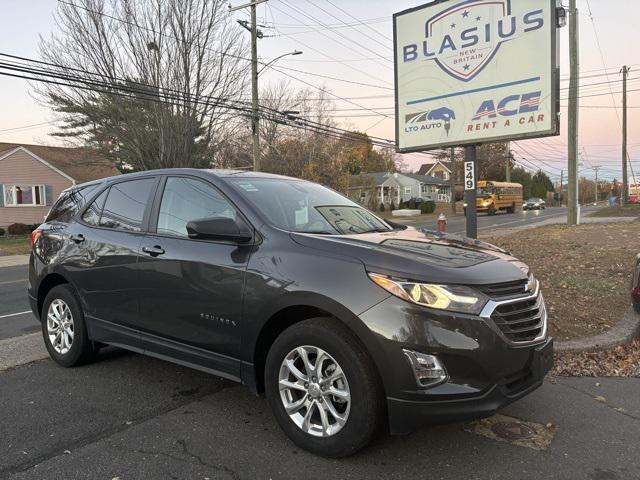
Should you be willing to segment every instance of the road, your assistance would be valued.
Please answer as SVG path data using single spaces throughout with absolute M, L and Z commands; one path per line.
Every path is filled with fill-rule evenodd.
M 112 350 L 103 352 L 99 362 L 78 369 L 63 369 L 46 360 L 0 373 L 1 408 L 0 413 L 0 478 L 13 479 L 208 479 L 375 479 L 453 479 L 530 480 L 550 479 L 623 480 L 640 478 L 640 379 L 565 379 L 544 385 L 539 391 L 504 410 L 502 414 L 558 429 L 549 449 L 540 451 L 490 439 L 466 431 L 466 423 L 423 429 L 407 437 L 384 437 L 352 458 L 336 461 L 317 458 L 297 448 L 281 433 L 264 399 L 252 396 L 245 388 L 211 376 L 138 355 Z
M 478 217 L 478 226 L 479 232 L 486 233 L 496 229 L 520 227 L 526 225 L 534 225 L 553 218 L 566 219 L 567 212 L 567 208 L 551 208 L 541 211 L 520 211 L 515 214 L 511 215 L 504 213 L 500 213 L 494 216 L 489 216 L 481 213 Z M 466 230 L 466 218 L 461 215 L 448 218 L 447 225 L 447 232 L 455 234 L 465 234 Z M 437 229 L 437 223 L 435 220 L 414 222 L 410 221 L 405 221 L 399 222 L 418 228 L 422 228 Z M 601 207 L 588 206 L 581 209 L 584 215 Z
M 0 268 L 0 340 L 10 338 L 35 332 L 39 330 L 39 324 L 31 313 L 26 292 L 28 281 L 28 266 L 21 266 Z

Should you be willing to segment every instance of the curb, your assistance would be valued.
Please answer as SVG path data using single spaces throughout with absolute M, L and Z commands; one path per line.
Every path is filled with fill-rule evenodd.
M 560 353 L 583 352 L 591 352 L 607 350 L 629 342 L 634 339 L 640 336 L 640 314 L 631 306 L 620 322 L 606 333 L 587 338 L 563 342 L 556 342 L 555 347 L 555 351 Z

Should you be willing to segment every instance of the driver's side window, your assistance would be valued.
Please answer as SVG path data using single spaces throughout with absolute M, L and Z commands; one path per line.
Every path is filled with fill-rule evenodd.
M 169 177 L 166 182 L 158 218 L 157 233 L 188 238 L 186 226 L 190 221 L 205 218 L 218 218 L 223 217 L 235 219 L 236 213 L 234 207 L 214 187 L 203 181 L 191 178 L 179 177 Z

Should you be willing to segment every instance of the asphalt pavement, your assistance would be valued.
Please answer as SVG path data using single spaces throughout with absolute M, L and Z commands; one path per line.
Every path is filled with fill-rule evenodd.
M 28 276 L 28 265 L 20 266 L 0 268 L 0 340 L 19 336 L 39 331 L 39 323 L 33 315 L 30 310 L 27 294 Z
M 62 369 L 47 359 L 0 373 L 0 390 L 3 394 L 0 414 L 0 478 L 15 479 L 271 479 L 328 478 L 370 479 L 374 478 L 421 479 L 555 479 L 622 480 L 640 478 L 640 379 L 564 379 L 546 384 L 534 394 L 505 409 L 502 414 L 550 427 L 556 433 L 548 450 L 537 450 L 487 438 L 468 431 L 468 424 L 456 424 L 422 429 L 412 435 L 400 437 L 383 436 L 371 446 L 351 458 L 331 461 L 310 455 L 293 445 L 279 429 L 264 399 L 251 395 L 244 387 L 169 363 L 113 349 L 102 353 L 99 362 L 78 369 Z
M 478 230 L 482 233 L 489 233 L 491 230 L 509 228 L 515 228 L 525 226 L 533 226 L 551 219 L 557 219 L 561 220 L 566 219 L 567 213 L 567 207 L 560 208 L 549 208 L 545 210 L 537 211 L 519 211 L 514 214 L 509 214 L 501 212 L 494 216 L 490 216 L 483 214 L 478 214 Z M 466 218 L 462 215 L 457 216 L 450 216 L 447 220 L 447 232 L 454 234 L 466 234 Z M 418 228 L 437 229 L 437 220 L 430 220 L 428 221 L 403 221 L 399 222 Z M 601 207 L 586 206 L 582 208 L 582 214 L 586 214 L 592 211 L 596 210 Z

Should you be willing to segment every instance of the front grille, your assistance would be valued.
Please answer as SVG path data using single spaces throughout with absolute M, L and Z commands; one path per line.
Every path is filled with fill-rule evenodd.
M 535 340 L 543 335 L 546 321 L 543 300 L 541 295 L 540 297 L 498 305 L 492 313 L 491 318 L 507 339 L 512 342 L 517 343 L 530 342 Z
M 511 282 L 475 287 L 493 300 L 497 300 L 498 301 L 521 296 L 527 292 L 527 288 L 528 280 L 522 280 Z

